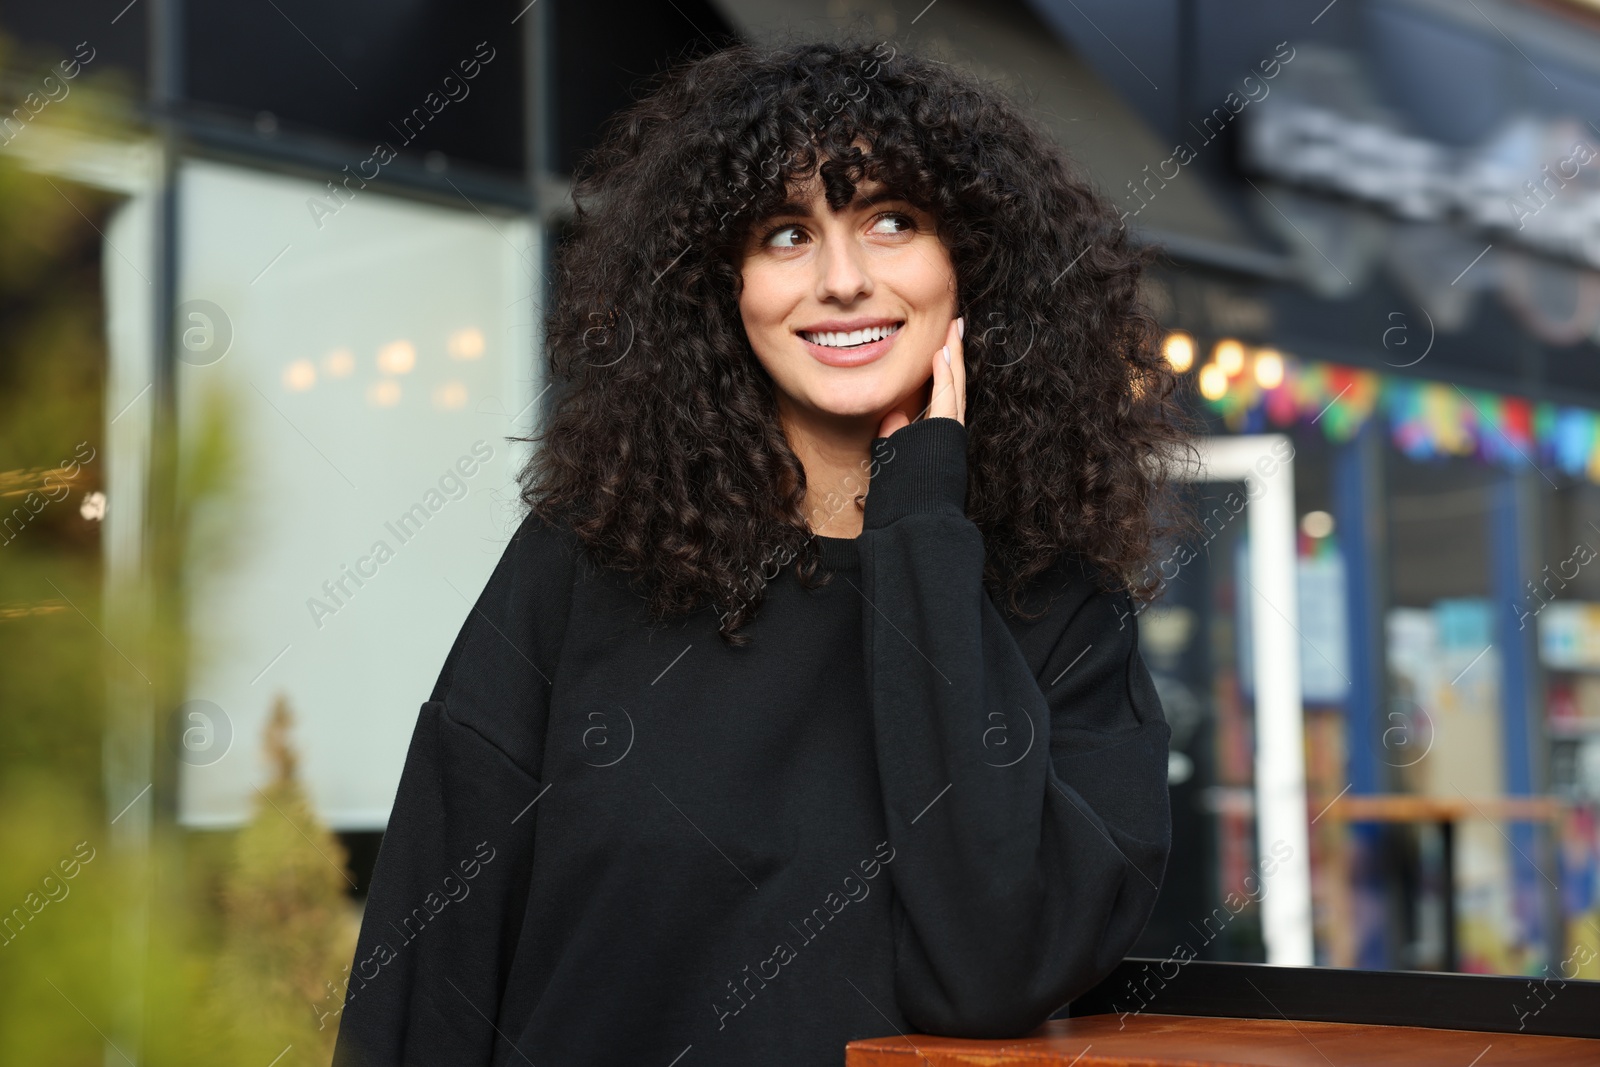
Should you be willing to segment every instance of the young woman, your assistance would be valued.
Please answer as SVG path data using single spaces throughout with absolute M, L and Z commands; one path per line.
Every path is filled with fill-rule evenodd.
M 546 330 L 553 377 L 565 386 L 522 481 L 529 512 L 466 621 L 418 720 L 374 876 L 342 1014 L 336 1064 L 838 1065 L 851 1039 L 923 1033 L 992 1038 L 1022 1036 L 1108 972 L 1136 939 L 1155 901 L 1169 847 L 1166 720 L 1137 648 L 1136 608 L 1170 469 L 1185 447 L 1154 321 L 1136 299 L 1141 263 L 1111 207 L 1076 175 L 1046 134 L 996 90 L 944 65 L 871 44 L 725 50 L 682 68 L 618 119 L 575 181 L 576 227 L 562 253 Z

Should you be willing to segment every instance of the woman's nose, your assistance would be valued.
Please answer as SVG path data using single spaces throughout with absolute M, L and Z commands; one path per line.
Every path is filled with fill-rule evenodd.
M 823 242 L 818 259 L 817 297 L 847 304 L 872 293 L 872 280 L 860 246 L 847 237 L 829 237 Z

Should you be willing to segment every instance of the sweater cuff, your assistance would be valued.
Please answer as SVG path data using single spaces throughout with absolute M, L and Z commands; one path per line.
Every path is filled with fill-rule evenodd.
M 964 517 L 967 482 L 966 462 L 968 438 L 966 427 L 953 417 L 932 417 L 910 423 L 886 438 L 876 438 L 871 445 L 874 467 L 864 508 L 864 529 L 879 529 L 906 515 L 921 513 L 951 513 Z

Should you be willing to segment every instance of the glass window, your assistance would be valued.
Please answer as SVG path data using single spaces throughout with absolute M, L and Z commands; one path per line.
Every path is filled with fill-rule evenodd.
M 179 399 L 185 433 L 192 435 L 211 389 L 226 390 L 239 462 L 237 502 L 215 521 L 230 558 L 215 574 L 197 574 L 189 609 L 198 645 L 189 691 L 179 726 L 230 734 L 183 757 L 181 819 L 192 826 L 242 820 L 266 766 L 258 755 L 262 728 L 277 693 L 290 703 L 305 781 L 324 818 L 337 830 L 376 829 L 386 822 L 420 703 L 431 690 L 445 655 L 520 516 L 513 480 L 526 448 L 508 444 L 506 436 L 528 434 L 535 405 L 533 228 L 525 218 L 488 216 L 463 200 L 458 210 L 391 197 L 370 188 L 335 196 L 324 183 L 201 161 L 184 163 L 180 180 Z

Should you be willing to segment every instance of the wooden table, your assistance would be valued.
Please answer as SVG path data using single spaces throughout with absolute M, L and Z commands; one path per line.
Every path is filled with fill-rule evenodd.
M 1574 980 L 1543 985 L 1541 994 L 1530 993 L 1528 978 L 1382 971 L 1131 958 L 1033 1033 L 1009 1040 L 976 1040 L 913 1034 L 854 1041 L 846 1045 L 846 1067 L 898 1067 L 925 1063 L 935 1067 L 1042 1067 L 1351 1067 L 1483 1067 L 1600 1065 L 1600 982 Z
M 1381 794 L 1353 795 L 1347 794 L 1333 803 L 1323 817 L 1349 822 L 1383 821 L 1392 822 L 1426 821 L 1451 822 L 1474 818 L 1503 821 L 1551 821 L 1559 817 L 1565 806 L 1558 799 L 1546 796 L 1497 796 L 1476 798 L 1409 794 Z
M 851 1042 L 846 1049 L 846 1067 L 905 1067 L 914 1063 L 940 1067 L 1001 1067 L 1005 1065 L 1100 1067 L 1155 1067 L 1162 1065 L 1222 1067 L 1329 1067 L 1361 1064 L 1365 1067 L 1480 1067 L 1600 1065 L 1600 1041 L 1578 1038 L 1498 1034 L 1422 1028 L 1261 1019 L 1228 1019 L 1147 1014 L 1122 1019 L 1116 1014 L 1049 1021 L 1037 1037 L 1008 1041 L 980 1041 L 916 1035 Z

